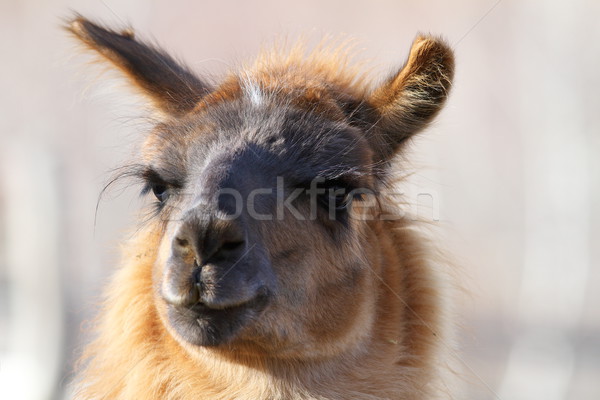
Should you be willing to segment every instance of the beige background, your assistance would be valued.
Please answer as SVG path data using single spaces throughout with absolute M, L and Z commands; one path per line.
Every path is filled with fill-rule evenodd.
M 456 50 L 457 74 L 452 98 L 436 123 L 416 141 L 412 158 L 417 169 L 415 188 L 433 195 L 440 218 L 439 225 L 461 266 L 461 282 L 470 294 L 456 305 L 462 328 L 458 340 L 462 351 L 456 355 L 465 392 L 456 399 L 596 400 L 600 398 L 600 200 L 600 153 L 599 3 L 593 0 L 557 1 L 464 1 L 210 1 L 68 1 L 0 0 L 0 89 L 0 399 L 63 399 L 74 355 L 80 346 L 82 322 L 93 315 L 98 297 L 118 257 L 118 244 L 132 226 L 139 204 L 136 187 L 113 191 L 101 202 L 94 226 L 96 200 L 112 169 L 127 158 L 148 124 L 135 99 L 115 81 L 90 69 L 58 25 L 72 10 L 114 24 L 131 23 L 142 37 L 152 37 L 199 72 L 217 75 L 256 53 L 263 44 L 278 36 L 345 34 L 355 38 L 364 57 L 375 60 L 374 72 L 383 75 L 401 64 L 417 31 L 443 34 Z

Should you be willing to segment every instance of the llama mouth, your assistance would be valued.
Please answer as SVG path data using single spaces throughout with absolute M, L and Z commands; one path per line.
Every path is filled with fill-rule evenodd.
M 224 311 L 244 307 L 259 307 L 261 303 L 267 301 L 270 296 L 270 291 L 266 286 L 262 286 L 254 292 L 253 297 L 249 298 L 238 297 L 238 298 L 227 296 L 222 297 L 222 298 L 210 296 L 202 297 L 193 305 L 188 308 L 200 314 L 209 311 Z M 204 291 L 201 286 L 197 284 L 200 294 Z
M 196 304 L 188 309 L 196 314 L 201 318 L 203 316 L 224 316 L 229 313 L 233 313 L 241 311 L 245 309 L 257 309 L 265 305 L 268 300 L 268 295 L 260 295 L 249 301 L 244 301 L 237 303 L 221 304 L 223 303 L 210 304 L 206 304 L 200 301 Z
M 260 294 L 253 299 L 244 303 L 225 306 L 213 307 L 200 302 L 188 308 L 169 307 L 168 315 L 171 325 L 178 333 L 185 342 L 198 346 L 214 347 L 232 342 L 237 337 L 239 332 L 266 309 L 270 296 L 266 294 Z

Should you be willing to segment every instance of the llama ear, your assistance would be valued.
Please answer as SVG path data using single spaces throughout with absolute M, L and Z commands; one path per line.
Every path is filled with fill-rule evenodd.
M 419 36 L 414 40 L 408 59 L 403 67 L 370 95 L 369 102 L 375 109 L 378 120 L 376 124 L 378 133 L 373 136 L 373 146 L 380 159 L 387 160 L 395 154 L 406 140 L 424 128 L 437 114 L 441 109 L 447 98 L 451 87 L 454 70 L 454 61 L 453 52 L 445 42 L 437 37 Z
M 78 15 L 66 28 L 88 48 L 96 52 L 123 72 L 145 96 L 149 98 L 158 110 L 170 115 L 181 115 L 191 110 L 207 92 L 211 89 L 184 66 L 178 63 L 174 59 L 159 48 L 145 44 L 135 39 L 132 31 L 128 30 L 118 33 L 98 25 Z

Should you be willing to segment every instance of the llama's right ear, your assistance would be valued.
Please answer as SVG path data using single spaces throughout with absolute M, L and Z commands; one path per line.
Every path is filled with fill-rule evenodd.
M 122 71 L 134 84 L 156 107 L 159 111 L 171 115 L 182 115 L 189 111 L 210 91 L 210 87 L 204 83 L 185 67 L 177 62 L 170 56 L 158 48 L 143 43 L 135 39 L 132 30 L 127 30 L 119 33 L 98 25 L 82 17 L 78 16 L 70 22 L 66 28 L 88 48 L 95 51 L 105 59 Z

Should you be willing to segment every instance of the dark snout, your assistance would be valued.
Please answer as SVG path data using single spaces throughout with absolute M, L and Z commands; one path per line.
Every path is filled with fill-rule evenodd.
M 239 220 L 226 220 L 214 219 L 204 223 L 196 217 L 189 217 L 181 225 L 174 236 L 172 242 L 171 254 L 166 267 L 162 287 L 162 294 L 166 302 L 174 306 L 187 307 L 201 305 L 213 309 L 221 309 L 237 307 L 269 295 L 274 280 L 268 263 L 257 243 L 251 243 L 248 239 L 248 232 Z
M 245 208 L 238 201 L 246 198 L 249 191 L 257 185 L 253 164 L 257 162 L 255 152 L 245 152 L 227 151 L 212 157 L 209 165 L 195 175 L 190 191 L 195 193 L 192 203 L 180 218 L 171 238 L 170 256 L 164 267 L 160 291 L 167 305 L 170 323 L 187 341 L 201 345 L 216 345 L 231 340 L 240 329 L 253 321 L 264 311 L 276 292 L 276 280 L 269 257 L 254 220 L 239 210 Z
M 240 219 L 230 220 L 214 218 L 200 218 L 197 209 L 187 213 L 172 238 L 170 257 L 165 265 L 161 287 L 161 294 L 168 306 L 170 319 L 175 328 L 190 342 L 202 345 L 216 345 L 229 337 L 255 315 L 263 311 L 275 289 L 275 278 L 267 256 L 261 244 L 252 239 L 247 227 Z

